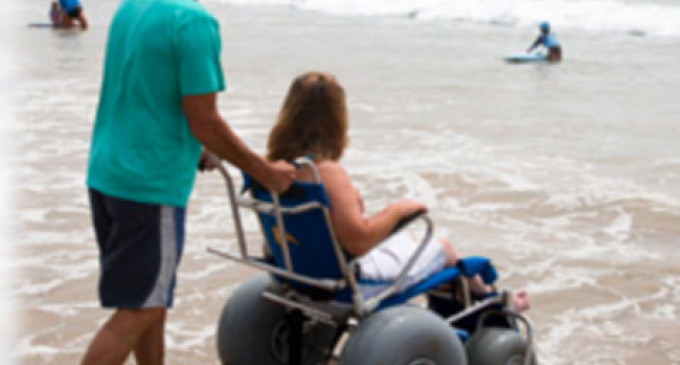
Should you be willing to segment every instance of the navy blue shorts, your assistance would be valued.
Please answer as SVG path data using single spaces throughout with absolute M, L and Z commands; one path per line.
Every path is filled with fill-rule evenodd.
M 112 197 L 90 188 L 89 193 L 92 218 L 100 254 L 101 271 L 99 285 L 99 293 L 101 305 L 108 308 L 127 308 L 172 307 L 177 268 L 182 254 L 184 235 L 185 209 L 170 206 L 140 203 Z
M 73 18 L 74 19 L 80 17 L 80 16 L 82 12 L 82 8 L 79 6 L 69 11 L 65 12 L 65 13 L 69 18 Z

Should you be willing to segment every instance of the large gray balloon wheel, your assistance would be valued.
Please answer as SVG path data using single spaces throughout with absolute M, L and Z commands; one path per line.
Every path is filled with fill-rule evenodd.
M 381 364 L 400 365 L 466 365 L 467 363 L 463 346 L 453 328 L 443 321 L 440 317 L 425 309 L 412 306 L 399 306 L 380 311 L 371 315 L 360 323 L 359 327 L 352 333 L 341 354 L 339 361 L 339 365 L 377 365 Z
M 476 331 L 473 335 L 466 343 L 465 347 L 470 365 L 523 365 L 528 344 L 526 338 L 513 329 L 493 327 L 484 327 Z M 530 364 L 536 365 L 536 360 L 535 353 L 532 352 Z
M 262 273 L 241 285 L 235 290 L 225 305 L 218 324 L 217 335 L 217 346 L 221 363 L 227 365 L 284 365 L 288 363 L 288 326 L 286 322 L 286 312 L 285 307 L 262 298 L 262 293 L 271 287 L 272 282 L 268 274 Z M 316 364 L 325 360 L 334 339 L 335 329 L 320 323 L 312 326 L 310 322 L 305 322 L 303 338 L 303 364 L 308 365 Z

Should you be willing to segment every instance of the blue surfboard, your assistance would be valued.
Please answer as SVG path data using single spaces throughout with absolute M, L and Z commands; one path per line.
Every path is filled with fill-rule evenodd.
M 51 23 L 28 23 L 27 26 L 33 28 L 55 28 L 53 24 Z
M 537 53 L 533 53 L 517 52 L 504 57 L 504 61 L 511 63 L 524 63 L 539 62 L 543 62 L 547 61 L 547 54 L 538 52 Z

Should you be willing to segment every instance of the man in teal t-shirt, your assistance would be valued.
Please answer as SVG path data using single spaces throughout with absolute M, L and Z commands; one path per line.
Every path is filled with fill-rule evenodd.
M 180 102 L 185 95 L 214 93 L 226 89 L 219 58 L 220 46 L 219 30 L 216 20 L 194 1 L 181 0 L 161 1 L 123 1 L 112 22 L 107 47 L 103 81 L 92 141 L 88 175 L 88 186 L 106 194 L 139 202 L 180 206 L 186 205 L 191 189 L 201 148 L 200 142 L 192 135 Z
M 267 162 L 244 145 L 218 113 L 216 105 L 216 93 L 226 88 L 220 63 L 221 46 L 218 22 L 200 5 L 192 0 L 123 0 L 110 25 L 100 98 L 92 137 L 87 179 L 92 217 L 100 255 L 99 297 L 102 306 L 116 310 L 95 336 L 84 357 L 82 364 L 122 364 L 132 351 L 139 363 L 162 364 L 164 355 L 163 332 L 167 308 L 172 307 L 176 273 L 183 247 L 185 210 L 200 159 L 205 157 L 202 146 L 247 172 L 269 189 L 280 192 L 286 189 L 294 177 L 294 168 L 283 161 Z

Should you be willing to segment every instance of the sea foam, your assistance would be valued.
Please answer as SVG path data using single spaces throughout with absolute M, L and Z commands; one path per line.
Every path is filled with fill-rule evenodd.
M 551 21 L 558 30 L 568 28 L 589 31 L 622 32 L 635 35 L 680 36 L 680 6 L 657 2 L 626 2 L 610 0 L 583 1 L 577 0 L 519 0 L 515 1 L 493 0 L 462 0 L 456 1 L 438 0 L 247 0 L 211 0 L 236 5 L 275 5 L 339 15 L 382 16 L 404 16 L 421 19 L 449 19 L 521 27 L 534 26 L 545 19 Z

